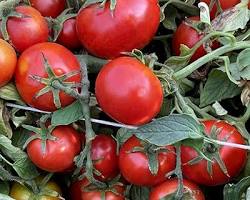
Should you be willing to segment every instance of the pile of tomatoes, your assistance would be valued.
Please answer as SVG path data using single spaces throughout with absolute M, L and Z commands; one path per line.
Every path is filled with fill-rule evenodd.
M 211 198 L 211 194 L 207 194 L 207 187 L 222 186 L 236 178 L 244 168 L 247 162 L 247 143 L 241 131 L 225 120 L 215 119 L 197 118 L 191 108 L 186 106 L 184 97 L 187 93 L 197 96 L 201 94 L 190 91 L 186 92 L 177 92 L 181 84 L 177 77 L 169 78 L 172 72 L 165 63 L 159 62 L 171 56 L 164 53 L 164 48 L 169 48 L 173 58 L 185 56 L 185 50 L 193 48 L 196 44 L 210 33 L 211 29 L 204 28 L 199 15 L 186 18 L 180 17 L 177 21 L 178 26 L 174 32 L 163 28 L 162 15 L 169 11 L 162 6 L 165 1 L 151 0 L 68 1 L 64 0 L 6 0 L 0 2 L 1 25 L 0 54 L 0 89 L 12 86 L 19 100 L 15 102 L 11 99 L 4 99 L 7 107 L 4 118 L 11 115 L 13 109 L 26 119 L 17 125 L 13 122 L 9 122 L 14 133 L 24 130 L 25 140 L 21 143 L 27 158 L 39 173 L 35 177 L 30 173 L 30 179 L 25 179 L 4 164 L 2 167 L 10 172 L 15 178 L 0 176 L 7 189 L 0 189 L 0 199 L 9 200 L 51 199 L 92 200 L 135 200 L 186 199 L 201 200 Z M 195 140 L 191 137 L 183 141 L 160 146 L 150 143 L 150 138 L 142 140 L 132 131 L 140 127 L 146 127 L 152 122 L 156 122 L 159 117 L 171 115 L 172 112 L 192 116 L 204 130 L 202 137 Z M 223 45 L 213 37 L 210 41 L 200 45 L 187 60 L 186 66 Z M 232 8 L 241 1 L 220 0 L 218 5 L 210 6 L 211 10 L 210 14 L 211 20 L 225 10 Z M 67 121 L 66 123 L 54 123 L 53 113 L 62 112 L 61 118 Z M 99 117 L 99 121 L 108 122 L 108 126 L 90 123 L 92 117 Z M 98 73 L 90 73 L 92 67 L 88 59 L 94 59 L 98 68 Z M 179 0 L 181 5 L 197 7 L 198 2 L 192 3 Z M 200 79 L 196 79 L 193 91 L 198 87 Z M 163 43 L 154 42 L 161 37 L 165 39 Z M 5 151 L 0 144 L 0 156 Z M 167 34 L 171 33 L 171 39 L 163 37 Z M 186 126 L 174 122 L 172 126 Z M 155 137 L 153 128 L 148 130 Z M 231 144 L 238 144 L 239 148 L 232 147 Z M 151 54 L 143 55 L 142 50 Z M 74 113 L 70 113 L 70 108 L 74 109 Z M 211 0 L 204 0 L 208 5 Z M 76 121 L 71 118 L 79 116 Z M 180 80 L 188 81 L 186 77 Z M 219 140 L 228 144 L 223 145 Z M 167 46 L 161 46 L 169 42 Z

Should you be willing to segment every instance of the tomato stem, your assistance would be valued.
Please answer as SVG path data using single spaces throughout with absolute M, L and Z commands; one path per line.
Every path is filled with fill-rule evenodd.
M 176 200 L 178 200 L 182 199 L 183 193 L 183 177 L 181 165 L 181 146 L 179 142 L 176 146 L 176 166 L 175 173 L 178 179 L 178 187 L 175 197 Z

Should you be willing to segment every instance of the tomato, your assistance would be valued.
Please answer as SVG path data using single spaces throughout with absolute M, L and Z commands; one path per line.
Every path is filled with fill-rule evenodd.
M 158 157 L 158 161 L 159 167 L 157 175 L 152 174 L 149 169 L 149 163 L 148 158 L 144 152 L 132 152 L 135 147 L 142 147 L 140 140 L 133 136 L 132 136 L 122 145 L 120 150 L 119 157 L 119 165 L 121 173 L 123 176 L 129 183 L 142 186 L 152 186 L 160 183 L 166 180 L 166 174 L 173 170 L 174 171 L 176 158 L 175 157 L 174 148 L 171 146 L 165 147 L 165 149 L 170 151 L 164 152 L 159 152 Z
M 240 0 L 219 0 L 221 8 L 223 9 L 221 10 L 226 10 L 233 7 L 239 3 L 240 3 Z M 210 15 L 212 19 L 216 17 L 215 16 L 217 11 L 217 6 L 214 4 L 210 13 Z M 204 3 L 208 4 L 209 7 L 211 0 L 201 0 L 201 2 L 206 2 Z M 248 5 L 249 9 L 250 7 L 250 2 Z
M 116 177 L 118 175 L 119 171 L 117 150 L 117 145 L 115 140 L 110 136 L 101 134 L 102 135 L 97 135 L 95 139 L 92 141 L 91 152 L 91 157 L 94 162 L 94 168 L 101 173 L 101 176 L 97 177 L 98 179 L 103 181 L 112 179 Z
M 0 80 L 0 87 L 1 87 L 8 83 L 11 79 L 14 73 L 16 66 L 17 60 L 17 56 L 15 51 L 11 45 L 7 42 L 1 39 L 0 40 L 0 69 L 1 73 Z
M 24 15 L 25 16 L 21 18 L 13 17 L 9 17 L 7 21 L 7 29 L 10 39 L 10 43 L 14 46 L 17 51 L 22 52 L 29 47 L 35 44 L 47 41 L 49 32 L 47 23 L 46 21 L 37 10 L 29 6 L 19 6 L 17 7 L 16 8 L 16 12 Z
M 96 79 L 95 92 L 98 103 L 105 113 L 115 120 L 125 124 L 138 125 L 144 124 L 152 120 L 158 113 L 161 107 L 163 99 L 163 91 L 159 79 L 155 76 L 151 70 L 135 58 L 127 57 L 121 57 L 114 60 L 103 66 Z
M 104 8 L 100 8 L 100 4 L 98 3 L 92 5 L 79 11 L 76 21 L 76 25 L 79 38 L 82 44 L 90 53 L 102 58 L 114 58 L 119 56 L 121 52 L 128 52 L 136 48 L 141 49 L 149 43 L 155 34 L 159 25 L 160 19 L 160 8 L 157 0 L 117 0 L 117 3 L 113 15 L 109 9 L 110 5 L 110 0 L 106 3 Z
M 66 7 L 66 0 L 29 0 L 31 4 L 31 6 L 35 8 L 45 17 L 49 17 L 56 18 Z
M 34 199 L 34 196 L 35 196 L 37 200 L 57 200 L 62 199 L 57 197 L 52 197 L 44 195 L 34 194 L 31 190 L 24 186 L 18 183 L 14 183 L 12 187 L 11 188 L 10 193 L 10 197 L 14 198 L 16 200 L 27 200 Z M 47 189 L 58 192 L 61 196 L 62 192 L 58 184 L 53 181 L 49 181 L 45 186 L 44 189 Z M 33 198 L 30 197 L 32 197 L 33 195 Z
M 168 180 L 156 186 L 151 190 L 149 200 L 159 200 L 163 199 L 169 195 L 173 194 L 177 191 L 178 185 L 178 180 L 176 179 L 170 179 L 172 180 Z M 205 200 L 205 199 L 204 195 L 200 189 L 197 185 L 189 181 L 184 179 L 183 182 L 184 189 L 183 194 L 183 198 L 181 199 L 198 200 Z
M 247 156 L 247 152 L 246 150 L 224 146 L 208 145 L 204 145 L 204 153 L 209 156 L 219 153 L 221 159 L 224 163 L 228 173 L 228 176 L 224 174 L 217 161 L 212 157 L 213 159 L 211 174 L 209 174 L 208 169 L 208 161 L 203 159 L 197 163 L 193 164 L 187 163 L 192 160 L 198 156 L 198 154 L 193 148 L 184 146 L 182 148 L 182 155 L 181 155 L 183 166 L 183 173 L 186 178 L 195 182 L 199 184 L 210 186 L 220 185 L 228 182 L 232 178 L 238 175 L 241 170 L 244 166 L 246 162 Z M 205 131 L 207 135 L 211 135 L 212 127 L 216 127 L 220 133 L 216 136 L 218 140 L 225 141 L 238 144 L 245 144 L 244 138 L 241 135 L 236 128 L 229 124 L 224 121 L 209 120 L 202 122 L 205 127 Z
M 88 186 L 89 184 L 87 180 L 86 179 L 82 179 L 84 180 L 77 181 L 73 183 L 72 184 L 70 188 L 70 199 L 73 200 L 102 200 L 101 196 L 102 192 L 105 192 L 105 200 L 125 200 L 124 194 L 125 192 L 125 187 L 122 185 L 117 185 L 113 186 L 109 189 L 107 191 L 103 191 L 96 189 L 96 190 L 94 189 L 90 191 L 84 191 L 84 187 Z M 113 189 L 118 193 L 116 194 L 114 193 L 109 190 Z
M 183 44 L 191 48 L 199 41 L 204 37 L 204 34 L 202 34 L 198 33 L 195 29 L 185 23 L 185 21 L 183 21 L 178 27 L 176 31 L 173 36 L 172 45 L 172 49 L 174 54 L 178 56 L 181 52 L 180 51 L 181 44 Z M 191 56 L 191 61 L 194 61 L 207 54 L 202 44 L 196 51 L 192 57 Z M 199 17 L 198 16 L 194 16 L 194 17 L 187 18 L 190 20 L 199 21 Z M 215 41 L 212 45 L 213 50 L 214 49 L 218 47 L 218 43 L 216 42 Z
M 71 18 L 67 20 L 66 20 L 63 25 L 62 31 L 60 33 L 58 37 L 57 42 L 70 49 L 77 49 L 81 47 L 81 44 L 78 38 L 76 31 L 76 19 L 72 18 Z
M 38 167 L 46 171 L 51 172 L 61 172 L 66 171 L 74 166 L 74 157 L 81 152 L 81 137 L 77 131 L 73 127 L 69 126 L 57 126 L 52 132 L 52 136 L 54 136 L 57 138 L 55 141 L 51 140 L 46 140 L 46 149 L 44 154 L 42 151 L 42 143 L 41 139 L 37 139 L 33 140 L 28 144 L 27 148 L 27 152 L 29 157 L 34 164 Z
M 74 71 L 80 71 L 80 65 L 78 61 L 74 55 L 69 50 L 62 46 L 58 44 L 54 43 L 41 43 L 31 47 L 21 54 L 18 60 L 17 67 L 15 74 L 15 78 L 16 86 L 20 95 L 25 102 L 31 106 L 42 110 L 53 111 L 57 109 L 55 105 L 54 106 L 53 96 L 51 91 L 47 93 L 36 98 L 35 96 L 39 91 L 45 87 L 45 85 L 31 78 L 32 74 L 43 78 L 48 76 L 45 70 L 43 55 L 45 56 L 54 72 L 58 76 Z M 74 101 L 74 98 L 70 96 L 65 94 L 64 92 L 60 92 L 60 100 L 63 107 L 69 105 Z M 81 79 L 80 73 L 67 79 L 66 82 L 80 83 Z

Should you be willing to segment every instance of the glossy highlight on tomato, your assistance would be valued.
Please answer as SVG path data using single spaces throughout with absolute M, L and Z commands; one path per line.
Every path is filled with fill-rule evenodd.
M 159 80 L 150 69 L 135 58 L 129 57 L 121 57 L 113 60 L 103 66 L 96 79 L 95 90 L 96 97 L 99 104 L 103 111 L 116 121 L 126 124 L 135 125 L 142 125 L 152 120 L 159 112 L 163 101 L 163 91 Z
M 42 143 L 41 139 L 37 139 L 33 140 L 28 144 L 27 148 L 27 152 L 29 157 L 34 164 L 38 167 L 46 171 L 51 172 L 63 172 L 71 169 L 74 165 L 74 157 L 80 153 L 81 149 L 81 136 L 73 127 L 69 126 L 57 126 L 52 132 L 52 136 L 56 137 L 56 141 L 50 140 L 46 140 L 46 146 L 45 153 L 43 153 L 42 148 Z
M 110 6 L 110 0 L 106 3 L 104 8 L 101 8 L 99 3 L 94 4 L 80 10 L 76 20 L 76 25 L 79 38 L 83 46 L 92 54 L 96 56 L 108 59 L 118 57 L 121 52 L 129 52 L 134 49 L 141 49 L 149 43 L 155 34 L 160 22 L 160 8 L 157 0 L 118 0 L 115 9 L 112 14 L 109 8 Z
M 19 18 L 15 17 L 9 17 L 7 21 L 7 29 L 10 39 L 10 43 L 14 46 L 17 51 L 22 52 L 29 47 L 33 45 L 38 43 L 45 42 L 48 40 L 48 33 L 49 35 L 48 25 L 46 21 L 36 9 L 30 6 L 19 6 L 15 8 L 15 11 L 20 14 L 23 14 L 23 17 Z
M 175 194 L 178 188 L 178 180 L 176 179 L 170 179 L 152 188 L 152 191 L 151 189 L 149 200 L 160 200 L 172 194 Z M 184 187 L 183 191 L 183 195 L 182 199 L 197 200 L 205 200 L 205 197 L 203 193 L 197 185 L 185 179 L 183 181 L 183 187 Z
M 53 96 L 51 91 L 39 97 L 35 98 L 35 96 L 39 91 L 45 87 L 45 85 L 34 79 L 30 76 L 35 75 L 44 78 L 48 77 L 47 73 L 45 70 L 44 60 L 43 55 L 44 55 L 56 75 L 59 76 L 74 71 L 80 71 L 80 65 L 77 59 L 74 54 L 64 47 L 60 45 L 55 43 L 51 43 L 47 42 L 38 44 L 31 47 L 21 54 L 19 58 L 15 74 L 15 81 L 17 89 L 20 95 L 25 102 L 31 106 L 40 109 L 40 110 L 53 111 L 57 109 L 54 103 Z M 62 107 L 64 107 L 72 103 L 76 99 L 60 91 L 59 95 Z M 81 75 L 77 74 L 67 79 L 66 82 L 80 83 L 81 79 Z
M 174 170 L 176 162 L 175 151 L 174 147 L 170 146 L 166 147 L 167 152 L 159 152 L 158 157 L 158 162 L 159 166 L 158 173 L 155 175 L 152 174 L 149 169 L 149 163 L 148 158 L 144 152 L 133 152 L 135 147 L 142 147 L 140 140 L 133 136 L 132 136 L 122 145 L 120 150 L 119 157 L 119 165 L 122 176 L 126 179 L 129 183 L 141 186 L 153 186 L 158 184 L 166 180 L 166 174 L 173 170 Z
M 247 157 L 247 151 L 243 149 L 235 148 L 226 146 L 214 147 L 205 149 L 205 153 L 213 153 L 218 150 L 219 154 L 221 158 L 224 163 L 228 173 L 228 175 L 225 174 L 220 167 L 217 161 L 213 159 L 212 168 L 212 174 L 210 175 L 208 171 L 207 164 L 209 162 L 204 159 L 197 163 L 193 164 L 188 164 L 188 162 L 197 157 L 198 153 L 191 147 L 183 146 L 181 152 L 182 163 L 183 173 L 186 178 L 199 184 L 210 186 L 214 186 L 224 184 L 231 180 L 233 177 L 237 176 L 245 165 Z M 240 133 L 236 128 L 229 124 L 224 121 L 208 120 L 202 122 L 205 128 L 205 133 L 210 136 L 212 127 L 216 127 L 220 133 L 216 136 L 218 140 L 225 141 L 232 143 L 241 144 L 245 144 L 244 139 Z
M 56 18 L 66 7 L 66 0 L 29 0 L 31 4 L 31 6 L 35 8 L 45 17 L 49 17 Z
M 0 78 L 0 87 L 1 87 L 8 83 L 12 78 L 15 71 L 16 66 L 17 62 L 17 56 L 15 51 L 11 45 L 7 42 L 1 39 L 0 40 L 0 69 L 1 73 Z

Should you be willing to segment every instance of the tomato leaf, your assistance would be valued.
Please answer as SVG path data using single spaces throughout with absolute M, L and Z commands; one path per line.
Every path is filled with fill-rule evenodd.
M 7 194 L 5 195 L 9 194 L 10 189 L 9 184 L 8 182 L 1 182 L 0 180 L 0 194 Z M 0 198 L 1 200 L 1 195 Z
M 237 71 L 241 78 L 245 80 L 250 80 L 250 48 L 246 49 L 240 52 L 237 58 L 237 65 L 236 69 L 239 71 Z
M 6 100 L 10 101 L 14 101 L 20 104 L 24 105 L 24 103 L 21 99 L 21 98 L 18 93 L 16 88 L 13 83 L 10 83 L 0 88 L 0 98 Z
M 244 194 L 245 192 L 245 195 L 247 191 L 250 186 L 250 176 L 246 177 L 245 177 L 236 184 L 226 184 L 223 191 L 224 197 L 223 199 L 226 200 L 231 200 L 242 199 L 242 197 Z
M 133 186 L 132 187 L 130 190 L 130 194 L 131 198 L 129 199 L 148 200 L 149 198 L 149 192 L 150 192 L 149 188 L 145 187 Z
M 217 101 L 220 101 L 229 98 L 231 98 L 240 94 L 241 90 L 239 87 L 230 81 L 225 73 L 219 70 L 213 70 L 209 75 L 206 83 L 203 90 L 201 91 L 200 102 L 200 106 L 203 107 L 208 105 Z
M 70 105 L 66 107 L 56 111 L 52 114 L 52 118 L 51 121 L 52 125 L 56 126 L 61 125 L 68 125 L 81 119 L 82 118 L 83 118 L 82 108 L 80 102 L 78 101 L 76 101 Z
M 3 194 L 0 194 L 0 199 L 3 200 L 16 200 L 12 198 L 7 195 Z
M 9 113 L 8 113 L 6 108 L 5 108 L 3 100 L 0 100 L 0 134 L 2 134 L 8 136 L 10 139 L 12 136 L 12 130 L 9 123 Z
M 202 138 L 203 131 L 203 127 L 194 119 L 189 115 L 185 114 L 173 114 L 168 116 L 156 119 L 156 120 L 148 124 L 142 126 L 137 129 L 134 130 L 130 130 L 130 132 L 134 133 L 138 138 L 158 146 L 164 146 L 176 143 L 183 140 L 191 138 L 195 139 L 200 138 Z
M 32 164 L 28 157 L 26 153 L 24 152 L 19 148 L 12 145 L 12 141 L 5 136 L 4 135 L 0 135 L 0 149 L 3 154 L 9 157 L 14 162 L 12 165 L 13 168 L 21 178 L 28 180 L 38 176 L 38 173 L 35 166 Z

